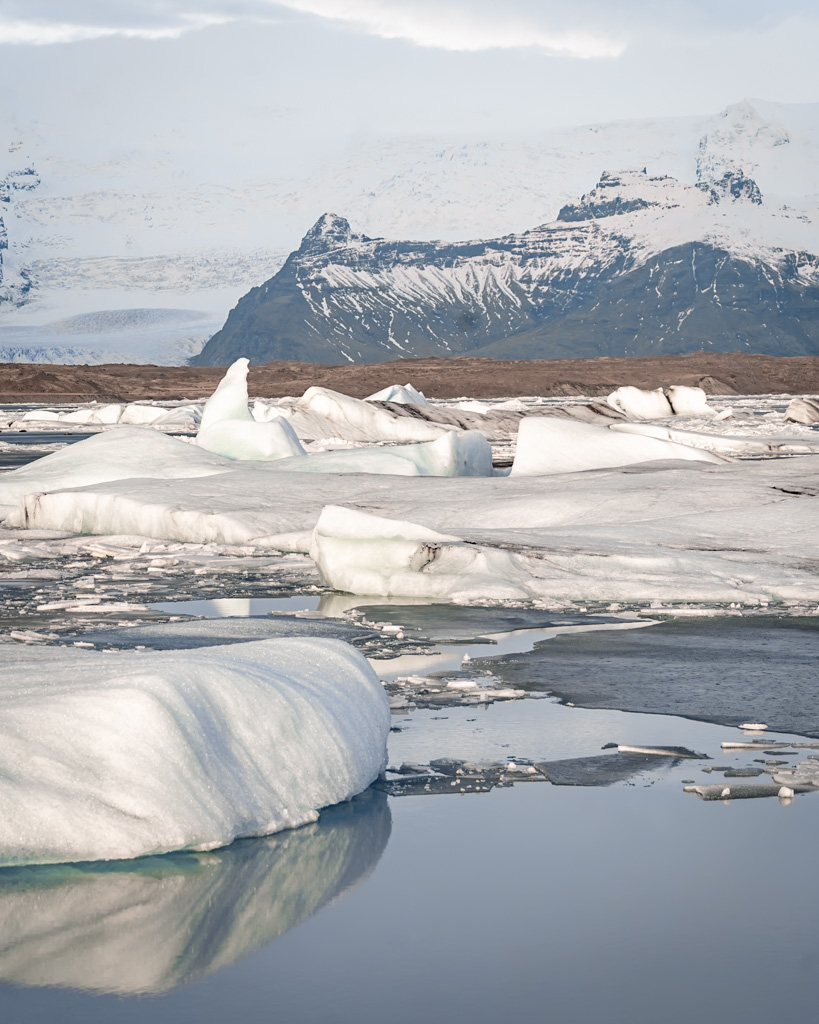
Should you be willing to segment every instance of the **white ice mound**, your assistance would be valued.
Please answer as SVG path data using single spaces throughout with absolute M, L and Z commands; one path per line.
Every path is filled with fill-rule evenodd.
M 276 460 L 304 455 L 304 450 L 289 422 L 284 417 L 268 421 L 220 420 L 200 429 L 197 438 L 198 446 L 213 453 L 237 460 Z
M 53 453 L 15 470 L 0 475 L 0 506 L 15 506 L 24 495 L 54 491 L 134 478 L 167 479 L 173 480 L 207 476 L 225 471 L 227 463 L 217 456 L 200 450 L 185 442 L 153 430 L 137 427 L 121 427 L 64 447 Z
M 708 406 L 706 393 L 702 388 L 679 385 L 672 385 L 666 389 L 666 395 L 675 416 L 692 416 L 713 418 L 719 414 Z
M 785 421 L 811 425 L 819 423 L 819 398 L 801 397 L 796 397 L 791 400 L 785 412 Z
M 631 419 L 652 419 L 669 417 L 673 415 L 672 408 L 661 387 L 655 390 L 645 390 L 632 386 L 622 386 L 607 396 L 607 403 Z
M 170 410 L 163 407 L 147 404 L 131 403 L 124 408 L 118 422 L 127 425 L 147 425 L 154 424 Z
M 365 659 L 347 644 L 334 640 L 283 639 L 181 652 L 121 653 L 116 655 L 47 649 L 8 650 L 0 667 L 0 865 L 131 858 L 182 849 L 213 849 L 241 837 L 268 834 L 315 820 L 319 809 L 349 799 L 372 784 L 385 763 L 390 714 L 384 689 Z
M 325 388 L 310 387 L 293 407 L 290 419 L 300 438 L 336 438 L 348 441 L 393 442 L 422 442 L 434 440 L 447 432 L 448 428 L 422 419 L 413 418 Z
M 201 421 L 201 430 L 221 420 L 253 421 L 253 418 L 248 407 L 247 379 L 249 364 L 248 358 L 239 358 L 231 365 L 213 393 L 204 405 Z
M 366 398 L 365 401 L 381 401 L 392 402 L 402 404 L 410 404 L 427 405 L 428 403 L 423 393 L 417 390 L 408 382 L 405 386 L 394 384 L 389 386 Z
M 293 428 L 286 419 L 257 420 L 248 408 L 247 379 L 249 360 L 241 357 L 230 366 L 214 392 L 205 404 L 196 440 L 198 446 L 213 453 L 237 460 L 269 461 L 305 454 Z
M 707 451 L 655 437 L 619 432 L 605 426 L 549 417 L 524 417 L 520 423 L 515 458 L 511 472 L 511 476 L 547 475 L 616 467 L 652 461 L 676 459 L 723 463 L 723 459 Z
M 366 448 L 323 452 L 285 460 L 278 464 L 275 469 L 288 472 L 389 474 L 404 476 L 435 476 L 439 477 L 492 476 L 492 460 L 491 445 L 479 431 L 450 431 L 434 441 L 412 445 Z
M 517 556 L 509 552 L 477 546 L 410 522 L 384 518 L 338 506 L 325 506 L 314 529 L 310 553 L 325 581 L 336 590 L 363 595 L 439 598 L 454 598 L 467 589 L 493 599 L 519 599 L 528 597 Z

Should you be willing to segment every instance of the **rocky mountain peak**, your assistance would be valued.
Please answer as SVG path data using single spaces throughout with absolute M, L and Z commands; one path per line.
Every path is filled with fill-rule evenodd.
M 625 170 L 618 172 L 604 171 L 594 189 L 581 197 L 578 203 L 565 205 L 559 212 L 557 220 L 564 222 L 586 221 L 631 213 L 640 210 L 650 208 L 671 208 L 679 205 L 681 198 L 680 191 L 686 188 L 670 176 L 649 176 L 646 168 Z
M 329 212 L 322 215 L 305 235 L 302 241 L 302 249 L 319 246 L 324 249 L 328 249 L 346 246 L 355 238 L 347 218 Z

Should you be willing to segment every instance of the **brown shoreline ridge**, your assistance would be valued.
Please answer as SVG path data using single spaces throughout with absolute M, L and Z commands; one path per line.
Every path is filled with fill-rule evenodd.
M 431 398 L 508 398 L 533 395 L 563 397 L 576 395 L 601 396 L 625 384 L 649 389 L 677 384 L 702 387 L 708 394 L 810 394 L 819 392 L 819 356 L 771 356 L 738 352 L 726 354 L 703 351 L 678 355 L 547 360 L 498 360 L 470 357 L 399 359 L 388 363 L 328 365 L 289 361 L 250 366 L 249 393 L 255 397 L 299 396 L 312 384 L 362 398 L 392 384 L 410 383 Z M 0 403 L 65 403 L 152 400 L 198 400 L 210 395 L 225 372 L 225 367 L 165 367 L 131 364 L 76 365 L 0 363 Z

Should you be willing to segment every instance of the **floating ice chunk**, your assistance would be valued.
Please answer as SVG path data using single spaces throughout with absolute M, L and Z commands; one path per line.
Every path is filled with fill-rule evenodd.
M 120 423 L 130 425 L 147 425 L 152 424 L 169 411 L 161 406 L 148 405 L 137 403 L 129 403 L 124 409 L 119 420 Z
M 253 403 L 251 412 L 254 420 L 261 422 L 268 422 L 286 416 L 286 412 L 285 408 L 256 399 Z
M 819 399 L 807 397 L 798 397 L 791 400 L 785 412 L 785 421 L 799 423 L 807 425 L 819 424 Z
M 722 463 L 721 458 L 709 452 L 659 438 L 616 432 L 612 428 L 577 421 L 546 417 L 525 417 L 520 424 L 516 452 L 511 476 L 545 475 L 614 467 L 659 460 L 680 459 Z
M 434 440 L 446 432 L 448 428 L 425 420 L 407 416 L 321 387 L 310 387 L 292 409 L 291 420 L 299 436 L 303 438 L 335 437 L 350 441 L 422 442 Z
M 518 557 L 510 552 L 483 548 L 409 522 L 382 518 L 339 506 L 325 506 L 315 527 L 310 553 L 325 581 L 336 590 L 363 595 L 418 597 L 454 597 L 466 587 L 474 591 L 477 585 L 487 598 L 519 599 L 527 596 Z
M 247 377 L 249 360 L 241 357 L 230 366 L 214 392 L 205 404 L 196 443 L 206 450 L 232 459 L 265 461 L 276 460 L 304 454 L 304 450 L 289 422 L 283 418 L 258 420 L 248 409 Z
M 713 418 L 718 414 L 708 406 L 706 393 L 702 388 L 679 385 L 672 385 L 666 389 L 666 395 L 674 414 L 680 416 L 695 416 Z
M 492 476 L 492 458 L 491 447 L 483 435 L 476 431 L 450 431 L 432 442 L 410 445 L 323 452 L 290 459 L 277 466 L 278 470 L 319 473 L 373 473 L 409 476 L 437 476 L 441 477 Z
M 289 422 L 284 417 L 265 422 L 250 420 L 227 419 L 214 422 L 200 429 L 196 439 L 198 446 L 216 454 L 239 460 L 275 460 L 304 455 L 304 450 Z
M 153 422 L 153 426 L 180 425 L 196 425 L 200 423 L 202 414 L 202 407 L 199 405 L 187 405 L 167 410 Z
M 391 385 L 374 394 L 367 397 L 364 401 L 386 401 L 401 404 L 411 404 L 424 405 L 428 404 L 426 399 L 423 393 L 417 390 L 409 383 L 405 385 Z
M 60 413 L 54 410 L 42 409 L 28 410 L 22 417 L 22 421 L 51 422 L 58 422 L 60 419 Z
M 645 390 L 630 386 L 624 386 L 617 389 L 606 397 L 609 405 L 625 414 L 630 419 L 652 419 L 669 417 L 673 415 L 672 407 L 662 388 L 654 390 Z
M 205 404 L 202 414 L 201 426 L 203 430 L 214 423 L 224 420 L 253 421 L 253 417 L 248 408 L 247 378 L 249 363 L 248 358 L 239 358 L 229 367 L 215 390 Z
M 138 427 L 123 427 L 113 431 L 106 431 L 61 449 L 22 467 L 0 475 L 0 506 L 16 506 L 22 496 L 113 481 L 144 477 L 155 479 L 184 479 L 207 476 L 225 471 L 230 464 L 216 456 L 163 433 Z
M 181 652 L 121 653 L 113 657 L 90 651 L 19 647 L 4 653 L 0 678 L 0 864 L 126 859 L 180 849 L 211 849 L 229 844 L 237 837 L 268 834 L 315 820 L 320 808 L 349 799 L 372 783 L 385 764 L 390 709 L 382 686 L 364 658 L 346 643 L 333 640 L 283 639 Z

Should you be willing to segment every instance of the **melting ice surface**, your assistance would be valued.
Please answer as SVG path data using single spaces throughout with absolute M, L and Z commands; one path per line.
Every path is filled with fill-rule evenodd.
M 705 804 L 681 792 L 684 779 L 738 786 L 723 770 L 762 771 L 769 760 L 793 764 L 807 753 L 780 747 L 800 736 L 771 730 L 756 750 L 722 751 L 737 730 L 668 713 L 677 699 L 685 714 L 715 715 L 714 679 L 699 656 L 695 619 L 687 646 L 666 629 L 666 646 L 647 643 L 664 629 L 641 621 L 584 621 L 576 590 L 582 583 L 589 601 L 650 600 L 673 612 L 672 602 L 714 600 L 748 608 L 775 597 L 809 611 L 816 599 L 805 553 L 815 533 L 815 431 L 781 423 L 787 399 L 727 399 L 736 418 L 626 423 L 632 436 L 699 446 L 747 462 L 649 466 L 550 477 L 421 479 L 289 473 L 284 488 L 274 464 L 240 466 L 170 438 L 143 439 L 137 477 L 123 480 L 121 446 L 99 442 L 94 480 L 76 456 L 3 480 L 1 502 L 50 532 L 2 535 L 15 584 L 30 588 L 37 628 L 14 623 L 33 660 L 66 657 L 51 644 L 104 645 L 117 623 L 89 624 L 91 602 L 116 581 L 119 601 L 147 601 L 169 580 L 151 615 L 206 617 L 153 630 L 157 646 L 178 627 L 176 665 L 196 666 L 211 623 L 232 647 L 220 649 L 227 665 L 278 616 L 322 629 L 322 618 L 368 604 L 363 625 L 380 647 L 369 663 L 394 688 L 411 675 L 403 705 L 392 708 L 389 766 L 451 758 L 498 762 L 615 760 L 604 744 L 685 746 L 710 755 L 710 761 L 656 758 L 616 780 L 524 785 L 461 798 L 388 798 L 379 792 L 323 812 L 317 823 L 217 850 L 117 863 L 0 869 L 0 1002 L 11 1020 L 196 1022 L 276 1014 L 289 1021 L 377 1021 L 541 1019 L 645 1022 L 738 1019 L 752 1023 L 815 1013 L 815 900 L 811 889 L 819 799 L 806 794 L 784 808 L 776 800 Z M 242 589 L 243 564 L 263 564 L 276 594 L 285 589 L 276 543 L 306 554 L 321 510 L 331 503 L 362 511 L 364 543 L 376 517 L 394 521 L 389 543 L 371 547 L 365 570 L 377 574 L 391 558 L 423 585 L 435 576 L 432 553 L 415 541 L 423 530 L 454 538 L 442 561 L 508 567 L 511 603 L 557 600 L 531 628 L 500 621 L 498 609 L 433 608 L 437 630 L 368 596 L 272 597 Z M 816 688 L 806 631 L 783 624 L 780 644 L 736 636 L 735 662 L 747 676 L 731 693 L 788 704 L 792 722 L 815 720 Z M 311 437 L 427 443 L 450 428 L 398 417 L 320 392 L 303 402 L 268 409 Z M 664 681 L 662 714 L 617 710 L 634 697 L 648 677 Z M 604 707 L 573 707 L 570 689 L 588 675 L 612 693 Z M 461 579 L 462 600 L 486 599 L 485 580 Z M 154 654 L 91 653 L 122 667 Z M 626 641 L 649 652 L 643 661 L 616 658 Z M 525 685 L 518 698 L 492 704 L 480 697 Z M 67 596 L 60 575 L 68 566 L 81 589 Z M 74 535 L 80 529 L 120 535 L 99 540 Z M 725 722 L 728 681 L 722 677 L 720 717 Z M 549 401 L 516 404 L 542 413 Z M 423 685 L 430 704 L 412 706 Z M 458 703 L 471 684 L 476 704 Z

